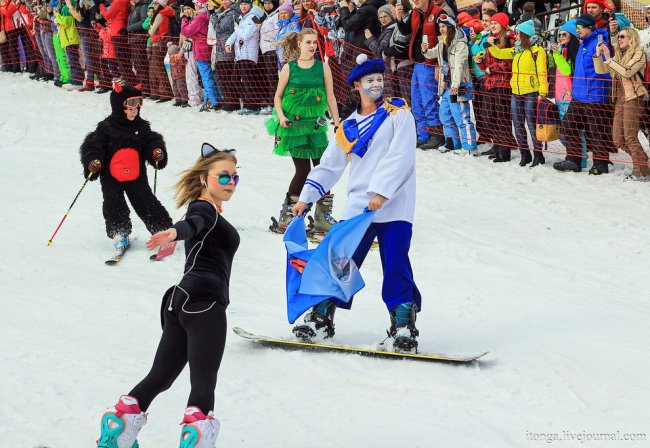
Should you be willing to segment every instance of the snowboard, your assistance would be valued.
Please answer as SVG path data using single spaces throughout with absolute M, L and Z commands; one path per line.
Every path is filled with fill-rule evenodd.
M 477 360 L 489 352 L 483 352 L 470 356 L 435 353 L 398 353 L 384 350 L 324 343 L 313 343 L 305 342 L 294 339 L 279 339 L 271 338 L 250 333 L 238 327 L 234 327 L 233 330 L 237 335 L 243 338 L 254 342 L 264 347 L 277 348 L 288 350 L 315 351 L 316 352 L 337 352 L 357 355 L 375 358 L 394 359 L 408 359 L 418 361 L 451 363 L 466 364 Z

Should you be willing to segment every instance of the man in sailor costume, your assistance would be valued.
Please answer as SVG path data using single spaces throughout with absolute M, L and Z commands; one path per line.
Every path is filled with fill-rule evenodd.
M 416 352 L 418 331 L 415 326 L 416 314 L 421 308 L 421 296 L 415 284 L 408 254 L 410 245 L 415 207 L 415 160 L 417 136 L 414 117 L 403 98 L 383 98 L 385 64 L 382 59 L 370 59 L 361 54 L 347 79 L 347 83 L 359 91 L 361 101 L 357 110 L 338 128 L 335 141 L 331 141 L 320 162 L 309 174 L 297 203 L 292 210 L 292 214 L 300 216 L 338 182 L 349 162 L 350 172 L 347 190 L 348 200 L 341 219 L 349 219 L 363 212 L 365 208 L 376 212 L 372 223 L 352 258 L 360 268 L 374 240 L 378 239 L 383 272 L 382 296 L 390 314 L 391 322 L 390 334 L 394 349 L 401 352 Z M 312 340 L 318 333 L 326 338 L 334 335 L 333 316 L 337 307 L 350 309 L 352 301 L 346 303 L 331 298 L 313 307 L 305 316 L 305 323 L 294 327 L 293 333 L 301 339 Z

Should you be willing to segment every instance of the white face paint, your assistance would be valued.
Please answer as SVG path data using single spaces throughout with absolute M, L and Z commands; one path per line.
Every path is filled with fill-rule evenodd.
M 384 81 L 383 74 L 376 73 L 374 74 L 370 74 L 360 78 L 360 82 L 363 93 L 370 98 L 374 100 L 380 99 L 382 95 L 384 87 Z

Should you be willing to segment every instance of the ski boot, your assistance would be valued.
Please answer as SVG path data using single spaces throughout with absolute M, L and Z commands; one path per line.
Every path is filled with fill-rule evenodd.
M 307 236 L 310 241 L 314 243 L 320 243 L 325 236 L 329 231 L 333 225 L 337 224 L 337 221 L 332 217 L 333 199 L 333 194 L 327 194 L 317 201 L 314 214 L 314 218 L 308 216 L 309 222 L 307 232 Z
M 299 196 L 287 193 L 281 209 L 279 219 L 276 220 L 275 217 L 271 217 L 272 223 L 269 228 L 272 232 L 280 234 L 284 234 L 287 228 L 293 217 L 291 210 L 298 200 Z
M 113 242 L 116 250 L 119 252 L 125 252 L 130 246 L 130 242 L 129 235 L 122 235 L 118 234 L 113 238 Z
M 417 308 L 414 302 L 407 302 L 396 306 L 390 313 L 391 323 L 391 327 L 388 332 L 388 336 L 393 339 L 393 350 L 398 353 L 417 353 L 418 344 L 417 339 L 419 332 L 415 326 Z
M 179 448 L 211 448 L 215 447 L 215 443 L 219 432 L 220 426 L 219 420 L 215 418 L 211 410 L 206 416 L 198 407 L 191 406 L 186 408 L 184 417 L 182 423 L 182 427 Z
M 139 404 L 136 398 L 125 395 L 122 395 L 115 406 L 103 415 L 101 422 L 101 432 L 99 440 L 97 442 L 97 448 L 138 448 L 137 436 L 141 428 L 147 422 L 147 415 L 140 410 Z
M 333 320 L 336 306 L 331 300 L 324 300 L 315 306 L 305 315 L 303 324 L 297 325 L 292 330 L 293 334 L 299 339 L 305 342 L 314 342 L 318 339 L 325 339 L 333 337 L 335 333 Z

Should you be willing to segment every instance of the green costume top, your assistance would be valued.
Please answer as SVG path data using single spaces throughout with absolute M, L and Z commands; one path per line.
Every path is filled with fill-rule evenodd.
M 279 126 L 279 119 L 274 109 L 273 117 L 265 122 L 269 134 L 274 136 L 276 140 L 275 153 L 279 155 L 289 155 L 295 158 L 306 158 L 315 159 L 320 158 L 328 145 L 327 134 L 327 125 L 317 126 L 317 118 L 323 118 L 328 107 L 324 82 L 324 73 L 322 61 L 315 60 L 313 66 L 307 69 L 300 68 L 295 60 L 289 62 L 289 79 L 282 98 L 282 108 L 287 119 L 295 124 L 286 128 Z

